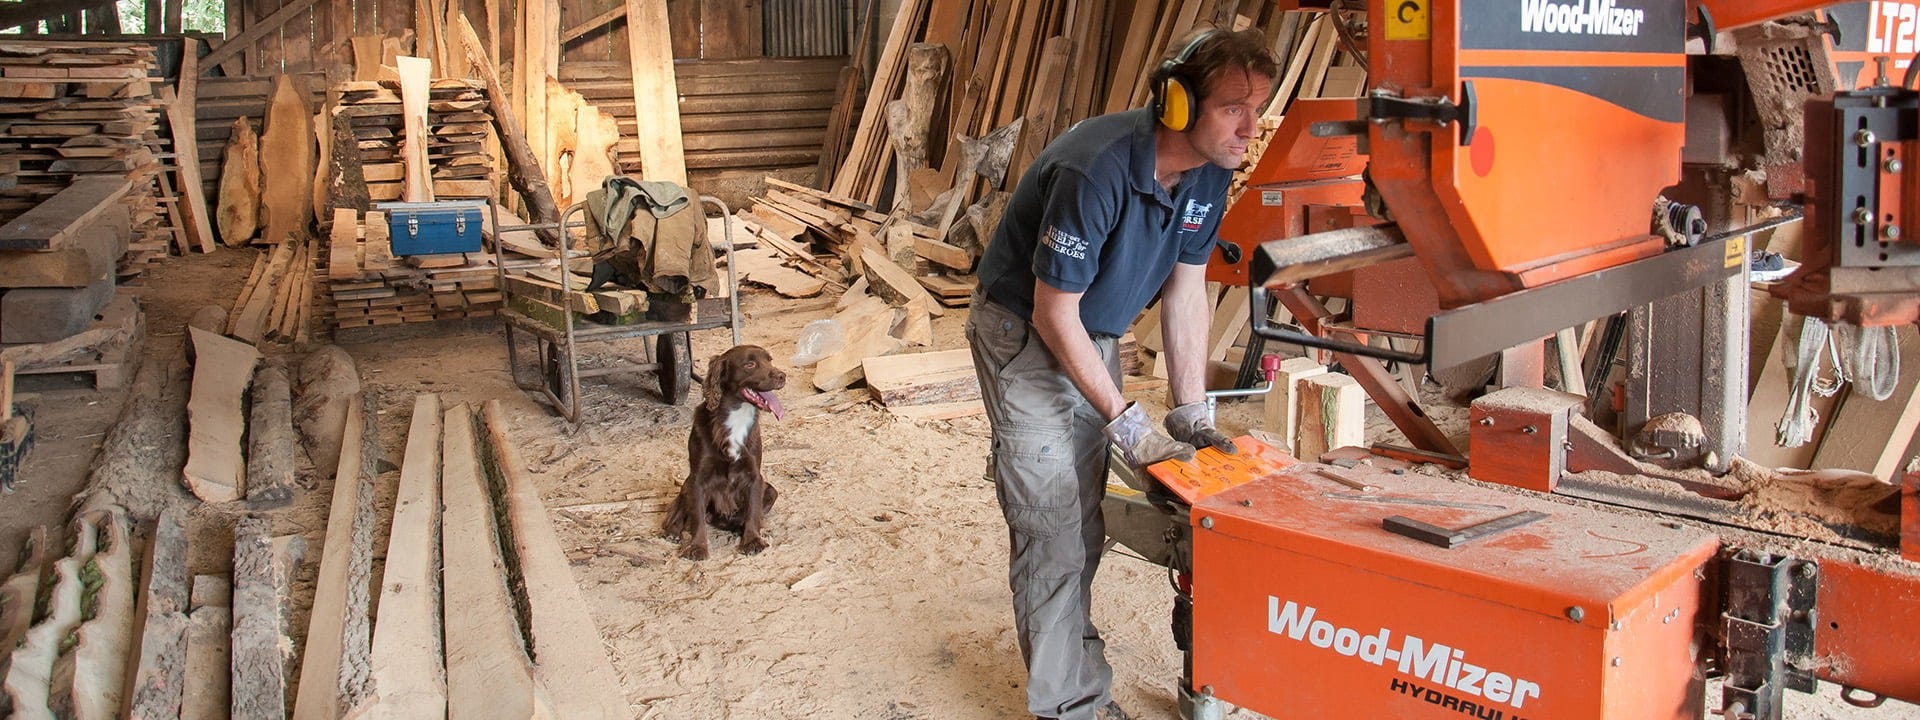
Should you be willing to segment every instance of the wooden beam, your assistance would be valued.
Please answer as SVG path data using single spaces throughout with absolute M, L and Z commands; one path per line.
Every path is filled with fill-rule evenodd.
M 188 238 L 200 252 L 211 252 L 217 247 L 212 223 L 209 216 L 201 173 L 194 108 L 192 75 L 183 73 L 178 96 L 173 88 L 162 88 L 160 95 L 170 130 L 178 180 L 175 197 L 178 201 L 171 211 L 181 215 Z M 182 59 L 182 70 L 192 69 L 193 62 L 188 55 Z
M 614 21 L 626 18 L 628 8 L 624 5 L 619 5 L 597 16 L 566 30 L 560 35 L 561 44 L 569 43 Z
M 233 37 L 201 58 L 200 63 L 201 68 L 218 65 L 248 48 L 265 36 L 278 30 L 291 19 L 312 6 L 317 0 L 292 0 L 265 18 L 249 26 L 239 35 Z
M 1273 436 L 1281 440 L 1285 446 L 1277 448 L 1292 454 L 1298 430 L 1299 394 L 1305 379 L 1327 373 L 1327 368 L 1309 357 L 1284 359 L 1274 381 L 1274 388 L 1264 396 L 1264 429 Z
M 1298 429 L 1295 441 L 1295 455 L 1304 460 L 1316 460 L 1325 452 L 1342 447 L 1359 446 L 1364 443 L 1364 422 L 1366 395 L 1357 380 L 1344 374 L 1326 373 L 1306 378 L 1300 384 Z
M 645 179 L 687 184 L 687 177 L 680 120 L 679 100 L 674 72 L 666 0 L 624 0 L 628 18 L 629 61 L 632 71 L 633 94 L 640 117 L 639 145 L 642 163 L 641 174 Z
M 149 537 L 139 578 L 141 585 L 136 617 L 141 618 L 141 629 L 131 656 L 135 661 L 125 717 L 135 720 L 153 720 L 178 717 L 183 697 L 189 595 L 186 536 L 179 508 L 160 513 Z

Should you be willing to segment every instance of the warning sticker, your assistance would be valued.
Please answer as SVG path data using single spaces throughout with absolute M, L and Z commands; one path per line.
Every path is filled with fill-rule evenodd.
M 1388 0 L 1388 8 L 1386 14 L 1386 40 L 1428 40 L 1431 35 L 1431 22 L 1429 12 L 1429 4 L 1431 0 Z
M 1725 267 L 1730 268 L 1742 266 L 1747 262 L 1747 249 L 1748 237 L 1743 235 L 1729 239 L 1725 246 L 1724 255 Z

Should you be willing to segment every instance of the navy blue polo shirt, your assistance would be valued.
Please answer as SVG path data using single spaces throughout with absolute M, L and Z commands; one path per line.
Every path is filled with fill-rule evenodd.
M 1186 173 L 1171 193 L 1158 183 L 1154 176 L 1156 120 L 1146 108 L 1098 116 L 1079 123 L 1047 146 L 1021 178 L 976 272 L 989 299 L 1031 320 L 1035 279 L 1066 292 L 1083 293 L 1079 315 L 1089 333 L 1120 337 L 1159 291 L 1176 263 L 1204 264 L 1214 244 L 1232 172 L 1207 163 Z

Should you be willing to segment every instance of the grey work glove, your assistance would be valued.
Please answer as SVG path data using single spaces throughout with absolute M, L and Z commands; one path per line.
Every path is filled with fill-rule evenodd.
M 1215 428 L 1209 418 L 1205 401 L 1185 404 L 1175 408 L 1166 415 L 1164 422 L 1167 432 L 1172 438 L 1189 444 L 1199 449 L 1210 447 L 1227 454 L 1237 454 L 1237 448 L 1229 437 Z
M 1121 415 L 1105 427 L 1105 434 L 1119 451 L 1124 461 L 1133 468 L 1140 469 L 1170 459 L 1192 461 L 1195 456 L 1195 448 L 1186 443 L 1179 442 L 1154 428 L 1146 412 L 1136 403 L 1129 403 Z

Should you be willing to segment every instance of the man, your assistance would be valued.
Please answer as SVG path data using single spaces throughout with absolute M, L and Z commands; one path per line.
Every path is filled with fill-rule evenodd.
M 1197 446 L 1234 452 L 1231 441 L 1213 427 L 1204 404 L 1205 335 L 1212 315 L 1204 291 L 1204 266 L 1214 245 L 1232 171 L 1240 165 L 1278 70 L 1261 33 L 1207 31 L 1189 41 L 1153 75 L 1154 106 L 1088 119 L 1052 142 L 1022 177 L 978 269 L 979 285 L 967 331 L 993 434 L 990 470 L 1010 533 L 1010 582 L 1021 651 L 1028 669 L 1028 707 L 1036 717 L 1072 720 L 1127 718 L 1111 697 L 1111 670 L 1090 617 L 1090 592 L 1105 537 L 1101 513 L 1109 441 L 1136 469 L 1173 457 L 1191 460 Z M 1162 324 L 1172 404 L 1162 431 L 1120 393 L 1117 340 L 1157 293 L 1162 297 Z

